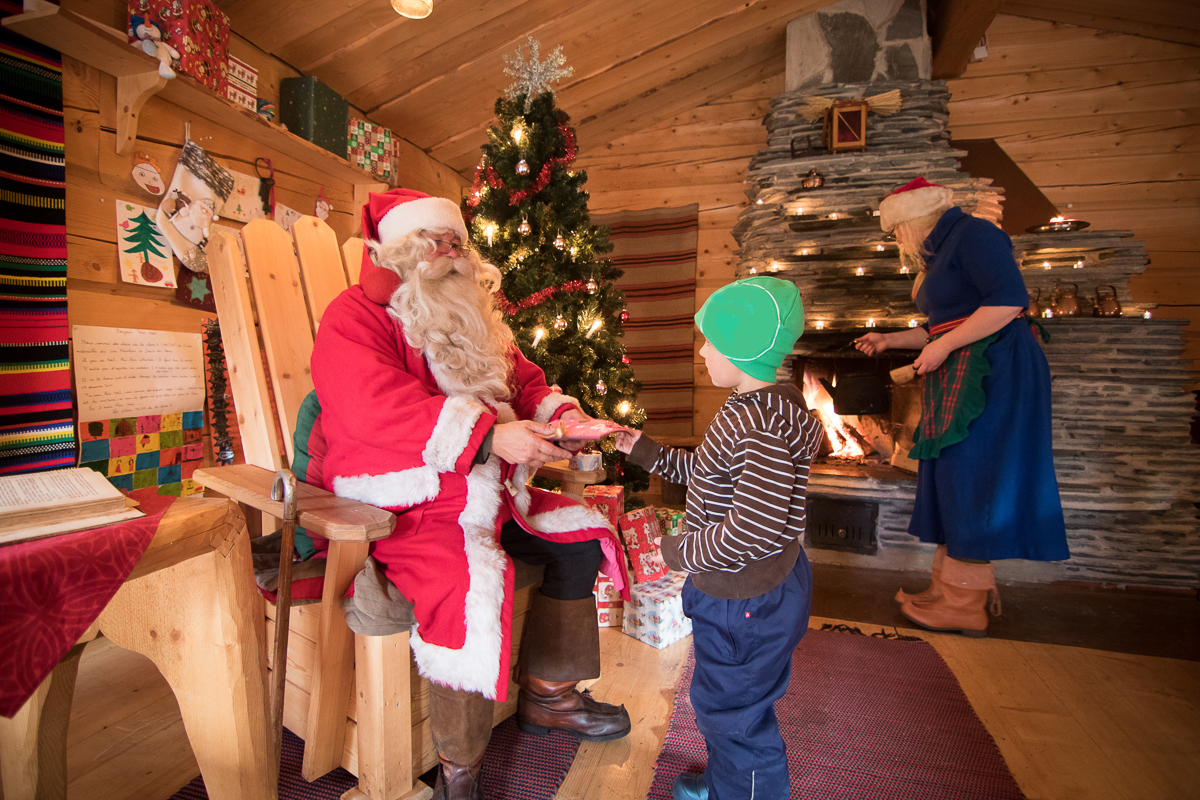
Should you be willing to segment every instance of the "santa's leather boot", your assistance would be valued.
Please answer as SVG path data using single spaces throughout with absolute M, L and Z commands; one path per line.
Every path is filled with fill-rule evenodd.
M 991 594 L 991 612 L 997 616 L 1000 612 L 999 596 L 995 585 L 993 569 L 990 563 L 968 563 L 946 556 L 941 577 L 942 595 L 938 600 L 922 604 L 906 601 L 901 606 L 901 612 L 912 621 L 923 627 L 934 631 L 957 632 L 970 637 L 985 637 L 988 624 L 988 601 Z
M 456 690 L 430 681 L 430 712 L 432 737 L 439 757 L 440 765 L 433 791 L 433 800 L 485 800 L 480 781 L 482 761 L 491 733 L 493 714 L 493 702 L 479 693 Z
M 901 603 L 908 601 L 918 604 L 926 604 L 938 600 L 942 594 L 940 580 L 941 574 L 946 556 L 946 545 L 939 545 L 936 550 L 932 565 L 931 584 L 924 590 L 917 593 L 909 593 L 900 588 L 895 596 L 896 602 Z
M 549 598 L 538 592 L 534 593 L 533 603 L 524 630 L 516 676 L 520 689 L 518 699 L 518 725 L 526 732 L 543 735 L 553 729 L 562 730 L 587 741 L 608 741 L 625 737 L 632 727 L 625 707 L 598 702 L 576 689 L 579 680 L 600 677 L 599 639 L 594 598 L 566 601 Z

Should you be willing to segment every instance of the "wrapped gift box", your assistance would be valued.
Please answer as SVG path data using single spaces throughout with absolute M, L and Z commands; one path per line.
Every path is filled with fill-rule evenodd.
M 683 534 L 685 530 L 685 513 L 683 512 L 667 508 L 657 507 L 654 512 L 659 523 L 660 530 L 663 536 L 678 536 Z
M 139 45 L 138 26 L 152 24 L 157 26 L 162 35 L 162 41 L 174 48 L 179 54 L 179 58 L 172 61 L 172 68 L 195 79 L 222 95 L 226 95 L 228 61 L 229 17 L 208 0 L 129 0 L 128 32 L 129 42 Z
M 624 603 L 619 592 L 615 588 L 611 578 L 602 574 L 598 576 L 594 591 L 596 599 L 598 627 L 620 627 L 622 623 Z
M 235 86 L 252 97 L 256 96 L 258 72 L 248 64 L 233 56 L 229 56 L 227 63 L 227 77 L 231 86 Z
M 348 126 L 347 157 L 351 163 L 385 181 L 390 179 L 394 171 L 394 158 L 393 135 L 389 129 L 364 120 L 350 117 Z
M 624 509 L 624 487 L 620 486 L 596 485 L 589 485 L 584 489 L 583 499 L 586 504 L 601 511 L 605 515 L 614 531 L 618 531 L 618 521 Z
M 652 507 L 644 507 L 630 512 L 619 519 L 619 527 L 633 573 L 635 583 L 639 584 L 660 578 L 668 573 L 669 569 L 662 558 L 660 547 L 654 542 L 661 534 L 656 516 Z
M 681 590 L 686 577 L 685 573 L 670 572 L 659 579 L 631 587 L 629 600 L 624 606 L 622 628 L 624 633 L 652 646 L 661 649 L 691 634 L 692 630 L 691 620 L 683 614 Z
M 291 132 L 343 158 L 347 152 L 347 138 L 349 127 L 349 108 L 348 101 L 311 75 L 297 78 L 284 78 L 280 83 L 279 121 Z
M 256 98 L 253 94 L 249 94 L 245 90 L 231 82 L 227 85 L 226 92 L 226 97 L 236 103 L 248 109 L 253 112 L 257 111 Z

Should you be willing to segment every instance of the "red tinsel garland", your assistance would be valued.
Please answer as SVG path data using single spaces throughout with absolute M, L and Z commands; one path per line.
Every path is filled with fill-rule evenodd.
M 563 157 L 552 159 L 545 163 L 532 184 L 527 189 L 509 193 L 509 204 L 514 207 L 524 201 L 527 197 L 540 191 L 548 185 L 553 170 L 570 164 L 575 160 L 577 153 L 576 141 L 574 131 L 562 121 L 557 126 L 564 139 L 565 153 Z M 481 188 L 484 179 L 491 188 L 498 190 L 507 188 L 500 177 L 491 166 L 481 164 L 476 171 L 467 205 L 470 210 L 476 209 L 481 201 Z M 473 213 L 470 219 L 465 220 L 468 225 L 472 222 Z
M 559 292 L 582 291 L 587 291 L 587 284 L 583 281 L 576 280 L 565 283 L 558 287 L 548 287 L 532 294 L 515 304 L 510 303 L 502 292 L 498 290 L 494 294 L 496 306 L 505 314 L 510 316 L 539 304 L 549 299 Z

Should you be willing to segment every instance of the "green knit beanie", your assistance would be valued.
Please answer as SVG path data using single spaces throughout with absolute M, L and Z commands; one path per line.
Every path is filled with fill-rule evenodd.
M 767 276 L 758 276 L 738 281 L 721 288 L 710 297 L 695 316 L 696 325 L 713 347 L 743 372 L 759 380 L 771 382 L 776 381 L 776 371 L 791 352 L 804 327 L 803 305 L 797 287 L 791 282 Z

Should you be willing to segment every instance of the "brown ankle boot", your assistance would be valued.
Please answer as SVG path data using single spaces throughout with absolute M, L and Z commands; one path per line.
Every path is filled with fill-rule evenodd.
M 542 680 L 523 670 L 519 670 L 518 723 L 521 729 L 529 733 L 544 735 L 553 729 L 562 730 L 584 740 L 602 742 L 622 738 L 631 731 L 631 722 L 625 707 L 598 702 L 576 690 L 578 681 L 555 682 Z
M 908 601 L 920 605 L 937 601 L 942 595 L 940 578 L 946 556 L 946 545 L 939 545 L 936 550 L 932 566 L 931 583 L 924 591 L 909 594 L 900 588 L 895 596 L 896 602 L 901 603 Z
M 594 600 L 590 597 L 579 600 L 559 600 L 547 597 L 538 591 L 534 595 L 521 644 L 516 678 L 520 688 L 518 699 L 518 723 L 524 731 L 543 735 L 551 729 L 563 730 L 588 741 L 607 741 L 620 738 L 630 733 L 631 725 L 626 708 L 598 702 L 576 690 L 578 681 L 600 676 L 599 638 Z
M 434 800 L 483 800 L 484 796 L 480 782 L 480 772 L 485 750 L 490 739 L 494 702 L 477 693 L 458 690 L 430 681 L 430 720 L 432 736 L 441 764 L 434 787 Z
M 480 780 L 482 757 L 474 764 L 464 765 L 449 762 L 439 753 L 440 766 L 433 789 L 432 800 L 484 800 Z
M 966 636 L 975 637 L 985 637 L 988 624 L 988 599 L 992 596 L 991 611 L 995 616 L 1000 613 L 999 595 L 995 585 L 993 569 L 991 563 L 977 564 L 967 563 L 946 557 L 941 578 L 942 588 L 942 598 L 922 605 L 907 601 L 901 604 L 901 612 L 912 621 L 927 629 L 946 632 L 958 632 Z

